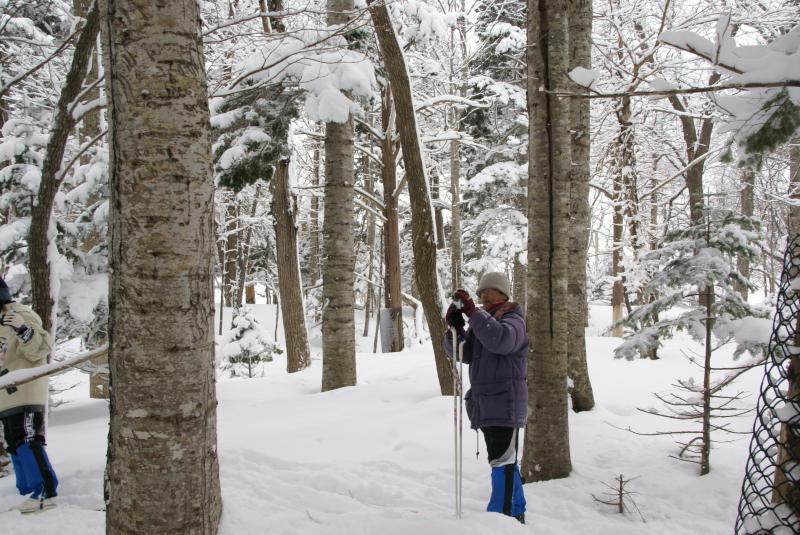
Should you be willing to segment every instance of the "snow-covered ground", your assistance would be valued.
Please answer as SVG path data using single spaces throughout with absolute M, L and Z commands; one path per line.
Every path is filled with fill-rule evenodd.
M 718 445 L 712 453 L 712 474 L 699 478 L 697 466 L 667 458 L 677 450 L 670 436 L 636 436 L 623 429 L 630 427 L 643 432 L 668 429 L 673 422 L 639 412 L 636 407 L 659 406 L 651 393 L 668 391 L 675 378 L 699 377 L 699 369 L 687 362 L 683 352 L 699 348 L 683 337 L 667 342 L 660 361 L 618 361 L 611 354 L 618 340 L 601 336 L 610 316 L 606 307 L 592 307 L 592 325 L 588 328 L 589 366 L 598 407 L 589 413 L 570 414 L 570 436 L 573 471 L 568 479 L 526 485 L 528 525 L 524 526 L 509 518 L 484 512 L 489 490 L 489 472 L 482 437 L 480 459 L 475 459 L 476 434 L 465 428 L 463 519 L 453 518 L 453 400 L 439 395 L 430 345 L 418 345 L 399 354 L 358 353 L 358 386 L 320 394 L 319 337 L 312 338 L 316 357 L 310 370 L 286 375 L 283 355 L 268 364 L 263 379 L 219 379 L 219 445 L 224 509 L 222 535 L 260 534 L 348 534 L 413 535 L 522 533 L 619 535 L 662 534 L 729 534 L 733 527 L 749 437 Z M 57 386 L 79 385 L 60 395 L 66 402 L 52 411 L 49 432 L 49 452 L 60 479 L 60 507 L 42 514 L 23 516 L 15 512 L 0 513 L 0 533 L 75 534 L 104 534 L 102 484 L 107 432 L 107 403 L 88 399 L 87 376 L 76 372 L 57 377 Z M 637 515 L 619 515 L 613 508 L 594 501 L 618 475 L 637 479 L 629 484 L 644 520 Z M 19 502 L 12 477 L 0 478 L 0 512 Z M 754 394 L 760 380 L 756 371 L 738 381 L 737 387 Z M 258 305 L 257 312 L 271 331 L 274 327 L 274 307 Z M 358 339 L 361 350 L 371 351 L 372 336 Z M 737 420 L 739 430 L 750 429 L 751 415 Z M 719 365 L 729 362 L 730 351 L 714 356 Z

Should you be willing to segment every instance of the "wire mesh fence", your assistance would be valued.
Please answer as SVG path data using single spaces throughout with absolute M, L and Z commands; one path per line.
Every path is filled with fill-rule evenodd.
M 778 293 L 772 333 L 759 396 L 735 529 L 736 535 L 779 535 L 800 533 L 800 448 L 800 391 L 798 377 L 800 366 L 800 236 L 796 236 L 788 242 L 785 254 L 780 289 Z

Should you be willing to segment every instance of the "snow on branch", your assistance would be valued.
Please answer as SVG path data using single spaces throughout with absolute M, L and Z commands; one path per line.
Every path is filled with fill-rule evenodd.
M 449 94 L 447 95 L 441 95 L 427 99 L 417 101 L 416 111 L 418 112 L 426 108 L 436 106 L 443 103 L 450 103 L 467 108 L 489 108 L 488 104 L 477 101 L 456 95 Z
M 73 368 L 87 361 L 105 354 L 108 352 L 108 345 L 104 345 L 96 349 L 63 360 L 50 363 L 45 365 L 27 369 L 23 369 L 10 372 L 0 377 L 0 389 L 5 389 L 17 386 Z
M 80 29 L 77 29 L 66 37 L 60 45 L 50 54 L 27 70 L 11 78 L 0 86 L 0 98 L 4 97 L 12 87 L 19 83 L 39 70 L 49 63 L 59 55 L 70 43 L 74 39 L 76 35 L 80 34 Z
M 285 83 L 296 83 L 306 94 L 305 111 L 311 119 L 317 121 L 343 123 L 348 117 L 361 113 L 361 108 L 352 97 L 368 97 L 373 95 L 377 84 L 372 63 L 363 53 L 349 49 L 345 34 L 365 24 L 364 20 L 354 19 L 345 24 L 334 27 L 298 31 L 279 40 L 273 40 L 260 47 L 234 70 L 239 73 L 225 89 L 214 92 L 212 96 L 212 111 L 216 108 L 215 101 L 243 92 L 257 90 L 270 84 Z

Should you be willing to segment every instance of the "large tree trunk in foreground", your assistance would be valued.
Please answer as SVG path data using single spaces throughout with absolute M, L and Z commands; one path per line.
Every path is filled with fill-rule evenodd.
M 44 329 L 50 331 L 55 336 L 52 328 L 55 318 L 53 313 L 54 305 L 51 284 L 51 269 L 48 251 L 50 244 L 51 217 L 55 198 L 65 177 L 62 168 L 67 140 L 76 123 L 71 108 L 73 103 L 79 96 L 95 46 L 100 25 L 98 8 L 94 7 L 87 15 L 86 22 L 77 41 L 71 64 L 58 102 L 42 167 L 39 190 L 31 211 L 31 220 L 28 237 L 29 269 L 31 280 L 31 294 L 32 306 L 42 320 Z
M 445 331 L 443 320 L 443 297 L 437 271 L 436 238 L 429 186 L 426 177 L 420 138 L 417 127 L 410 82 L 406 63 L 386 5 L 382 3 L 370 3 L 369 9 L 373 21 L 382 57 L 392 89 L 397 111 L 397 123 L 407 178 L 412 214 L 412 248 L 414 256 L 414 277 L 420 294 L 432 341 L 441 393 L 445 395 L 453 395 L 452 368 L 441 344 Z
M 110 149 L 111 219 L 109 360 L 112 386 L 107 475 L 107 534 L 185 533 L 214 535 L 217 531 L 221 512 L 216 436 L 216 412 L 213 321 L 214 316 L 212 263 L 214 258 L 213 197 L 208 106 L 198 7 L 194 0 L 153 3 L 107 0 L 108 27 L 105 69 L 112 131 Z
M 572 217 L 569 255 L 571 262 L 571 271 L 569 279 L 569 299 L 568 374 L 573 383 L 570 391 L 573 411 L 578 412 L 591 410 L 595 405 L 587 364 L 585 329 L 588 323 L 588 302 L 586 288 L 586 269 L 590 219 L 589 200 L 590 160 L 590 118 L 589 101 L 585 99 L 572 99 L 570 103 L 572 164 L 570 197 Z M 591 69 L 591 37 L 592 9 L 590 0 L 572 0 L 569 13 L 570 67 L 582 66 Z
M 570 261 L 568 254 L 570 231 L 570 171 L 569 100 L 552 97 L 539 88 L 544 87 L 550 92 L 564 92 L 567 88 L 565 74 L 568 70 L 567 1 L 528 0 L 528 106 L 529 110 L 528 255 L 527 285 L 528 289 L 527 325 L 530 341 L 528 374 L 529 412 L 522 465 L 522 477 L 527 482 L 567 477 L 571 470 L 568 425 L 567 382 L 567 362 L 570 306 L 568 288 Z
M 323 234 L 324 246 L 323 289 L 324 309 L 322 323 L 323 353 L 322 391 L 356 385 L 354 301 L 354 274 L 355 258 L 353 237 L 354 181 L 354 141 L 352 116 L 343 123 L 326 123 L 325 144 L 325 165 L 326 171 Z M 353 8 L 353 0 L 328 0 L 328 25 L 337 25 L 346 23 Z
M 780 439 L 784 446 L 779 446 L 779 450 L 773 485 L 772 503 L 785 502 L 796 514 L 800 514 L 800 489 L 791 483 L 784 472 L 783 466 L 789 470 L 797 470 L 792 465 L 792 460 L 800 457 L 800 438 L 794 433 L 786 422 L 781 422 Z M 789 155 L 790 159 L 789 196 L 796 201 L 800 200 L 800 138 L 795 138 L 790 141 Z M 796 400 L 800 399 L 800 360 L 795 356 L 790 358 L 790 363 L 787 372 L 788 384 L 787 399 Z M 789 205 L 787 222 L 788 242 L 800 235 L 800 205 Z M 800 335 L 795 335 L 794 346 L 800 345 Z M 800 317 L 797 317 L 796 333 L 800 333 Z
M 310 352 L 307 337 L 303 296 L 297 249 L 297 228 L 293 217 L 296 212 L 296 203 L 289 189 L 288 160 L 279 160 L 272 182 L 272 212 L 274 220 L 279 290 L 281 295 L 280 304 L 285 334 L 287 355 L 287 372 L 291 373 L 307 368 L 310 364 Z

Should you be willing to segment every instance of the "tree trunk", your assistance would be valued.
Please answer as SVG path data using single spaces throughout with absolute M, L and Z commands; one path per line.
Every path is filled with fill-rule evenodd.
M 440 197 L 439 178 L 438 174 L 434 174 L 431 178 L 432 183 L 431 194 L 431 198 L 434 204 L 434 208 L 436 235 L 436 239 L 437 249 L 445 249 L 446 245 L 443 216 L 440 201 Z
M 79 137 L 81 145 L 89 141 L 99 135 L 101 131 L 100 123 L 101 109 L 96 109 L 86 113 L 81 120 L 80 131 Z M 99 56 L 95 46 L 91 55 L 85 79 L 85 85 L 90 85 L 98 80 L 99 76 Z M 74 0 L 73 5 L 73 9 L 76 16 L 86 18 L 92 3 L 92 0 Z M 89 103 L 100 97 L 100 88 L 98 87 L 91 90 L 87 91 L 83 99 L 83 103 Z M 81 165 L 89 163 L 89 155 L 85 153 L 80 159 Z
M 799 438 L 785 422 L 781 424 L 780 439 L 782 445 L 779 450 L 772 497 L 772 503 L 778 503 L 783 502 L 788 504 L 796 514 L 800 514 L 800 489 L 793 485 L 783 472 L 782 465 L 788 470 L 795 470 L 793 460 L 800 458 L 800 436 Z M 790 176 L 789 197 L 800 202 L 800 138 L 795 138 L 790 141 L 789 155 L 790 159 Z M 786 397 L 790 400 L 800 400 L 800 359 L 792 357 L 787 371 L 788 389 Z M 787 224 L 789 243 L 800 234 L 800 207 L 796 204 L 789 204 Z M 800 346 L 800 317 L 796 322 L 794 346 Z
M 238 245 L 237 272 L 237 278 L 235 303 L 239 306 L 245 301 L 245 297 L 246 289 L 249 288 L 247 281 L 250 269 L 250 258 L 253 224 L 248 222 L 246 230 L 243 229 L 244 223 L 241 218 L 237 218 L 240 222 Z M 256 216 L 258 205 L 261 196 L 262 186 L 260 183 L 256 185 L 253 195 L 253 201 L 250 207 L 249 214 L 249 220 L 252 221 Z
M 353 238 L 354 176 L 353 162 L 354 148 L 353 125 L 352 116 L 343 123 L 326 123 L 325 144 L 326 179 L 325 186 L 323 234 L 325 259 L 323 273 L 323 299 L 324 305 L 322 326 L 323 342 L 323 358 L 322 391 L 356 385 L 354 302 L 354 292 L 353 288 L 355 259 Z M 353 0 L 328 0 L 328 26 L 347 23 L 354 6 Z
M 749 167 L 742 169 L 741 180 L 740 200 L 741 206 L 741 215 L 749 217 L 752 217 L 754 212 L 754 182 L 756 169 Z M 745 280 L 749 280 L 751 273 L 751 266 L 748 258 L 740 255 L 737 259 L 737 267 L 739 272 Z M 738 285 L 738 289 L 744 301 L 747 301 L 749 292 L 747 285 Z
M 410 80 L 405 59 L 387 8 L 385 4 L 372 2 L 369 7 L 384 64 L 392 89 L 397 110 L 397 122 L 408 185 L 412 215 L 412 247 L 414 259 L 414 279 L 419 290 L 432 341 L 441 393 L 445 395 L 453 395 L 453 382 L 451 364 L 441 344 L 445 331 L 443 320 L 444 301 L 437 271 L 436 240 L 429 187 L 426 177 L 420 138 L 417 127 Z
M 700 121 L 700 129 L 699 134 L 694 120 L 687 111 L 679 96 L 673 95 L 668 98 L 674 109 L 683 115 L 680 116 L 687 160 L 690 164 L 708 153 L 714 126 L 713 117 L 709 116 Z M 704 208 L 704 188 L 703 179 L 705 160 L 700 160 L 685 172 L 685 181 L 689 196 L 689 205 L 691 224 L 698 225 L 702 223 Z M 699 305 L 705 307 L 708 299 L 714 300 L 714 292 L 700 289 Z M 715 71 L 709 78 L 709 86 L 718 82 L 722 76 Z
M 791 140 L 789 145 L 790 173 L 789 196 L 795 203 L 789 205 L 787 221 L 788 236 L 790 240 L 800 233 L 800 137 L 796 137 Z
M 622 186 L 621 181 L 615 180 L 613 184 L 614 203 L 612 221 L 613 234 L 612 251 L 612 261 L 611 274 L 613 278 L 612 294 L 611 298 L 612 318 L 612 325 L 611 336 L 616 337 L 623 337 L 623 330 L 622 326 L 616 323 L 622 319 L 622 309 L 625 291 L 622 276 L 622 239 L 624 220 L 623 220 L 622 197 Z
M 111 123 L 110 149 L 111 218 L 109 356 L 112 386 L 106 494 L 106 529 L 109 534 L 187 533 L 216 535 L 222 510 L 217 457 L 213 317 L 214 210 L 207 94 L 198 4 L 193 0 L 154 3 L 107 0 L 103 8 L 109 19 L 103 30 L 106 81 Z
M 245 304 L 256 304 L 256 297 L 255 284 L 251 282 L 245 288 Z
M 236 194 L 232 193 L 230 200 L 225 203 L 225 230 L 226 234 L 225 247 L 224 284 L 225 306 L 235 308 L 241 304 L 236 302 L 236 289 L 238 270 L 239 246 L 239 235 L 238 228 L 239 224 L 238 211 L 238 199 Z
M 100 25 L 97 5 L 87 14 L 86 22 L 76 43 L 71 65 L 59 98 L 41 171 L 41 180 L 36 200 L 31 211 L 31 219 L 28 237 L 29 269 L 31 280 L 31 293 L 32 307 L 42 320 L 44 329 L 56 336 L 53 328 L 55 324 L 54 301 L 58 297 L 53 295 L 50 260 L 48 252 L 51 246 L 50 238 L 55 239 L 55 226 L 51 221 L 54 202 L 64 177 L 61 169 L 67 140 L 76 123 L 70 108 L 80 93 L 92 55 Z M 51 245 L 55 250 L 55 242 Z
M 568 427 L 567 366 L 569 327 L 569 230 L 571 157 L 569 129 L 569 100 L 551 97 L 549 92 L 564 92 L 568 89 L 565 74 L 568 70 L 569 51 L 567 11 L 568 3 L 563 1 L 528 0 L 527 43 L 529 132 L 528 241 L 528 300 L 527 321 L 530 344 L 528 374 L 529 412 L 522 465 L 522 477 L 527 482 L 567 477 L 571 470 Z
M 374 275 L 376 224 L 376 220 L 375 215 L 371 212 L 367 212 L 367 253 L 368 261 L 367 280 L 367 290 L 365 298 L 363 337 L 369 337 L 369 327 L 370 319 L 374 298 L 374 286 L 373 281 Z M 364 188 L 369 194 L 374 194 L 374 191 L 368 158 L 365 154 L 362 162 L 362 166 L 364 170 Z
M 526 301 L 526 266 L 519 261 L 519 256 L 515 254 L 513 264 L 513 287 L 512 291 L 514 300 L 522 307 L 523 311 L 527 309 L 525 305 Z
M 310 221 L 308 226 L 309 230 L 309 283 L 311 286 L 316 285 L 321 278 L 320 269 L 320 260 L 321 256 L 320 245 L 319 212 L 319 203 L 318 190 L 315 188 L 320 185 L 321 157 L 321 152 L 317 146 L 314 150 L 313 187 L 315 187 L 311 198 L 309 216 Z
M 271 183 L 272 197 L 272 211 L 274 222 L 279 290 L 281 297 L 280 303 L 285 334 L 287 354 L 287 372 L 292 373 L 307 368 L 310 364 L 310 353 L 307 336 L 304 305 L 297 247 L 297 229 L 293 214 L 297 213 L 295 200 L 289 188 L 288 160 L 279 160 Z
M 450 146 L 451 202 L 451 284 L 453 290 L 461 288 L 462 254 L 462 244 L 461 215 L 460 204 L 461 200 L 460 187 L 460 142 L 457 140 L 452 140 Z
M 587 364 L 585 329 L 588 322 L 588 301 L 586 289 L 586 272 L 590 219 L 589 204 L 590 156 L 590 118 L 589 101 L 585 99 L 572 99 L 570 103 L 571 143 L 572 160 L 570 197 L 572 218 L 571 222 L 570 251 L 569 306 L 568 373 L 573 383 L 570 391 L 573 411 L 578 412 L 591 410 L 595 404 Z M 591 45 L 592 5 L 590 0 L 573 0 L 570 4 L 569 21 L 570 67 L 581 66 L 591 69 Z
M 391 322 L 391 352 L 398 352 L 404 349 L 404 328 L 402 314 L 402 296 L 399 231 L 398 196 L 395 191 L 397 187 L 394 144 L 392 140 L 394 128 L 394 109 L 391 91 L 388 87 L 382 93 L 382 125 L 384 132 L 384 139 L 382 145 L 382 174 L 386 223 L 384 229 L 384 270 L 385 306 L 389 311 Z
M 710 451 L 712 446 L 711 439 L 711 403 L 712 399 L 711 390 L 711 378 L 712 335 L 713 326 L 712 311 L 713 298 L 707 295 L 705 309 L 706 314 L 705 323 L 705 342 L 704 353 L 703 386 L 702 425 L 702 433 L 700 457 L 700 476 L 710 473 Z M 713 286 L 709 286 L 706 291 L 711 293 Z

